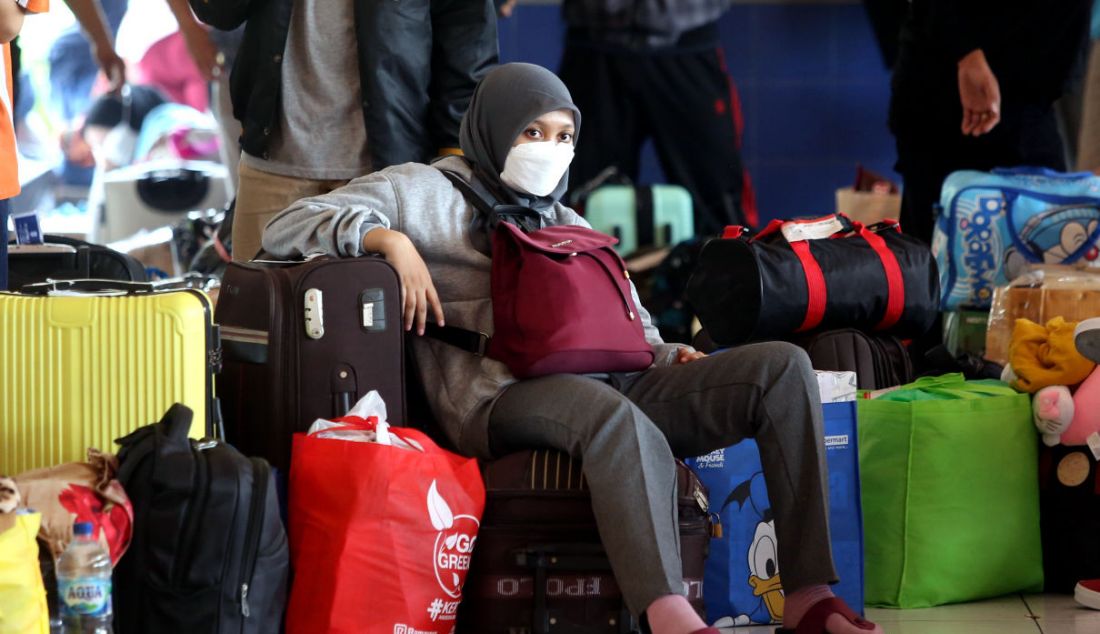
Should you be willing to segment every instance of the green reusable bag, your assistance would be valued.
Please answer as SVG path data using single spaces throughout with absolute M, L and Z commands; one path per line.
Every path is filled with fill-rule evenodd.
M 858 406 L 860 463 L 864 525 L 866 605 L 913 608 L 980 599 L 1013 592 L 1042 590 L 1043 578 L 1039 520 L 1038 439 L 1031 418 L 1030 398 L 995 380 L 967 381 L 959 374 L 923 378 L 874 400 L 860 399 Z

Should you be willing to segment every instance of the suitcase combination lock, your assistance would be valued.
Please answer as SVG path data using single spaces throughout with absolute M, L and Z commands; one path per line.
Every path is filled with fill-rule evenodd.
M 321 339 L 324 335 L 322 292 L 318 289 L 313 288 L 306 290 L 304 298 L 304 318 L 305 330 L 308 337 L 315 340 Z

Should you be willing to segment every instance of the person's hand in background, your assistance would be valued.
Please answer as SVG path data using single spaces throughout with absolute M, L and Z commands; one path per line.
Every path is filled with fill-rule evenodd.
M 1001 99 L 998 80 L 990 68 L 983 53 L 979 48 L 964 56 L 958 63 L 958 82 L 963 115 L 960 129 L 964 135 L 979 136 L 989 132 L 999 123 L 1000 115 Z
M 114 92 L 119 91 L 126 80 L 126 66 L 124 61 L 117 53 L 112 42 L 101 6 L 98 0 L 64 0 L 70 9 L 87 37 L 91 46 L 94 58 L 109 82 L 109 91 Z
M 220 75 L 223 57 L 219 53 L 218 49 L 210 37 L 208 31 L 195 21 L 187 24 L 181 23 L 180 30 L 190 54 L 200 74 L 207 82 Z
M 498 0 L 498 15 L 505 18 L 512 17 L 518 0 L 503 0 L 503 2 Z

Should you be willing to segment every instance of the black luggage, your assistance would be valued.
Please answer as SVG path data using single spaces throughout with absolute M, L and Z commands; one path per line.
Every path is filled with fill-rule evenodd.
M 857 382 L 860 389 L 874 390 L 909 383 L 914 379 L 914 371 L 908 351 L 900 340 L 890 335 L 870 334 L 854 329 L 841 329 L 823 332 L 794 342 L 807 350 L 814 369 L 826 371 L 854 371 L 857 375 Z
M 260 455 L 280 470 L 288 469 L 292 434 L 306 430 L 315 419 L 340 417 L 366 393 L 376 389 L 386 403 L 389 422 L 397 424 L 404 422 L 404 354 L 400 284 L 394 268 L 380 257 L 343 258 L 318 258 L 303 262 L 266 262 L 232 263 L 226 268 L 214 319 L 220 324 L 224 363 L 217 385 L 225 422 L 227 441 L 248 455 Z
M 1040 456 L 1040 517 L 1045 590 L 1049 592 L 1072 593 L 1078 581 L 1100 578 L 1100 465 L 1087 446 L 1055 446 L 1042 448 Z
M 639 631 L 624 603 L 597 532 L 589 494 L 580 462 L 559 451 L 520 451 L 482 465 L 487 493 L 486 505 L 458 616 L 458 634 L 550 634 L 622 634 Z M 703 615 L 703 574 L 711 533 L 706 489 L 688 467 L 678 462 L 678 504 L 684 580 L 689 602 Z
M 714 342 L 726 346 L 850 327 L 908 337 L 919 337 L 928 331 L 939 317 L 939 276 L 930 250 L 918 239 L 901 233 L 896 223 L 885 222 L 866 228 L 839 216 L 788 223 L 794 242 L 782 236 L 784 222 L 775 221 L 755 236 L 741 227 L 728 228 L 722 239 L 709 240 L 702 250 L 697 267 L 688 284 L 687 298 Z
M 270 634 L 280 631 L 285 609 L 289 560 L 287 538 L 279 516 L 274 483 L 269 465 L 259 458 L 247 458 L 220 441 L 187 439 L 193 413 L 185 405 L 173 405 L 158 424 L 148 425 L 117 441 L 120 445 L 118 478 L 134 505 L 133 541 L 113 573 L 114 626 L 116 634 L 180 634 L 213 633 Z
M 134 258 L 106 247 L 63 236 L 46 234 L 44 244 L 21 245 L 9 243 L 9 273 L 7 290 L 17 291 L 25 285 L 44 282 L 48 279 L 60 280 L 73 279 L 100 279 L 139 282 L 148 281 L 143 265 Z

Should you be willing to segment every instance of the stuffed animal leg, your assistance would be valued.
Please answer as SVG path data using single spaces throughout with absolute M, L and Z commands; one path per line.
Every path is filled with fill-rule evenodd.
M 1087 445 L 1089 436 L 1096 433 L 1100 433 L 1100 368 L 1091 374 L 1077 388 L 1073 396 L 1074 408 L 1070 427 L 1062 434 L 1061 443 L 1067 445 Z
M 1047 386 L 1036 393 L 1033 400 L 1033 419 L 1036 426 L 1042 435 L 1042 439 L 1045 445 L 1054 446 L 1062 442 L 1062 436 L 1069 428 L 1075 413 L 1075 405 L 1073 397 L 1066 386 Z

